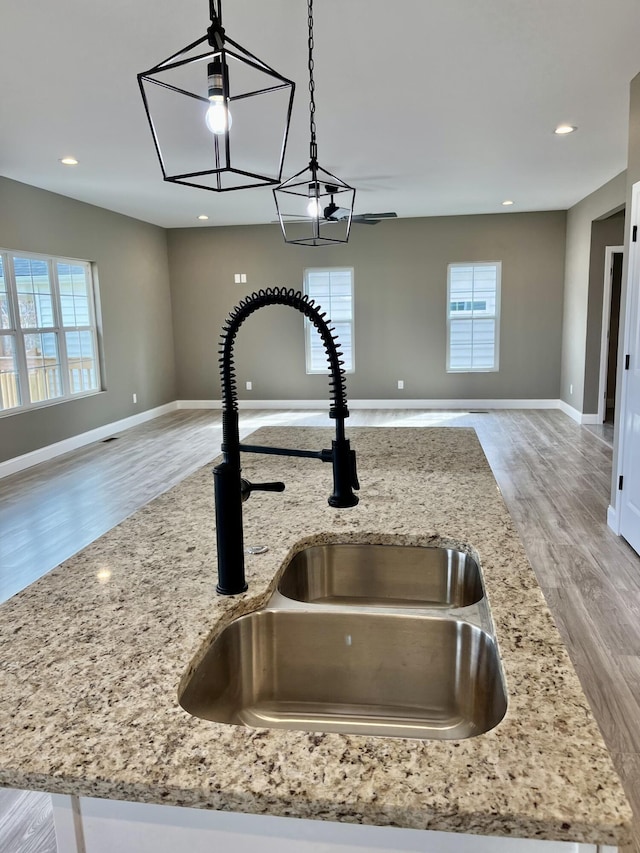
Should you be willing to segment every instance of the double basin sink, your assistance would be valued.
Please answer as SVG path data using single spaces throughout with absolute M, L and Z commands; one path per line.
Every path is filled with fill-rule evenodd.
M 284 570 L 276 590 L 264 608 L 232 621 L 213 641 L 189 677 L 184 679 L 179 698 L 183 709 L 198 718 L 244 726 L 426 739 L 460 739 L 482 734 L 496 726 L 507 712 L 506 690 L 480 570 L 472 555 L 454 549 L 416 546 L 335 544 L 308 547 L 294 556 Z

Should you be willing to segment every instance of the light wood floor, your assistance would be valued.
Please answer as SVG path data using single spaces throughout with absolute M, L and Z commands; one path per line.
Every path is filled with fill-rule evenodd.
M 611 450 L 603 440 L 557 411 L 504 411 L 473 414 L 403 410 L 354 411 L 347 426 L 471 426 L 475 427 L 615 762 L 637 816 L 637 843 L 625 853 L 640 853 L 640 557 L 605 525 L 611 474 Z M 176 412 L 119 435 L 116 441 L 100 443 L 0 481 L 0 600 L 8 597 L 68 557 L 217 454 L 221 437 L 219 412 Z M 7 853 L 52 853 L 50 817 L 43 819 L 43 795 L 14 799 L 11 805 L 0 797 L 0 850 Z M 325 414 L 295 411 L 241 413 L 242 435 L 266 424 L 331 425 Z M 34 825 L 43 830 L 42 838 L 33 830 Z

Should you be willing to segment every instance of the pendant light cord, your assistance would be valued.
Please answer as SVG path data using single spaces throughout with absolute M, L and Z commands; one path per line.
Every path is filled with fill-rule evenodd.
M 216 50 L 220 50 L 224 47 L 225 31 L 222 25 L 222 0 L 217 0 L 217 10 L 215 0 L 209 0 L 210 18 L 211 24 L 207 31 L 209 44 Z
M 309 104 L 310 116 L 310 158 L 312 163 L 317 163 L 317 148 L 316 135 L 315 112 L 316 107 L 315 102 L 314 62 L 313 58 L 314 40 L 313 0 L 308 0 L 308 56 L 309 86 L 310 100 Z

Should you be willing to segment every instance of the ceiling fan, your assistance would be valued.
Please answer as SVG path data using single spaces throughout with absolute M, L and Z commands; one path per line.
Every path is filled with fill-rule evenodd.
M 339 188 L 331 184 L 325 184 L 325 190 L 330 196 L 330 201 L 328 205 L 322 209 L 322 219 L 328 222 L 339 222 L 348 219 L 350 213 L 349 209 L 340 207 L 335 203 L 334 194 L 338 192 Z M 397 212 L 381 212 L 373 213 L 353 214 L 351 219 L 352 223 L 374 225 L 385 219 L 397 218 Z M 313 218 L 311 215 L 302 218 L 297 214 L 287 214 L 283 213 L 282 217 L 288 217 L 290 222 L 306 222 Z

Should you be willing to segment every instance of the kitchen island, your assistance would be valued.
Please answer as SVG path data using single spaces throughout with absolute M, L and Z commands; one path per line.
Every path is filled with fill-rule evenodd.
M 242 474 L 252 481 L 285 480 L 284 494 L 255 494 L 244 506 L 245 545 L 267 545 L 268 553 L 246 557 L 248 592 L 233 598 L 216 596 L 214 508 L 211 465 L 192 475 L 0 608 L 2 699 L 0 703 L 0 784 L 80 797 L 327 822 L 617 847 L 629 839 L 630 810 L 598 729 L 473 429 L 358 428 L 347 430 L 358 456 L 361 504 L 349 510 L 335 510 L 326 505 L 331 489 L 331 466 L 305 459 L 244 456 Z M 247 728 L 209 722 L 189 716 L 178 704 L 178 687 L 189 668 L 230 621 L 263 605 L 275 588 L 278 573 L 292 553 L 317 542 L 370 542 L 453 546 L 472 551 L 481 564 L 509 695 L 506 717 L 487 734 L 459 741 L 416 740 Z M 265 427 L 251 438 L 257 443 L 317 450 L 330 445 L 331 430 Z

